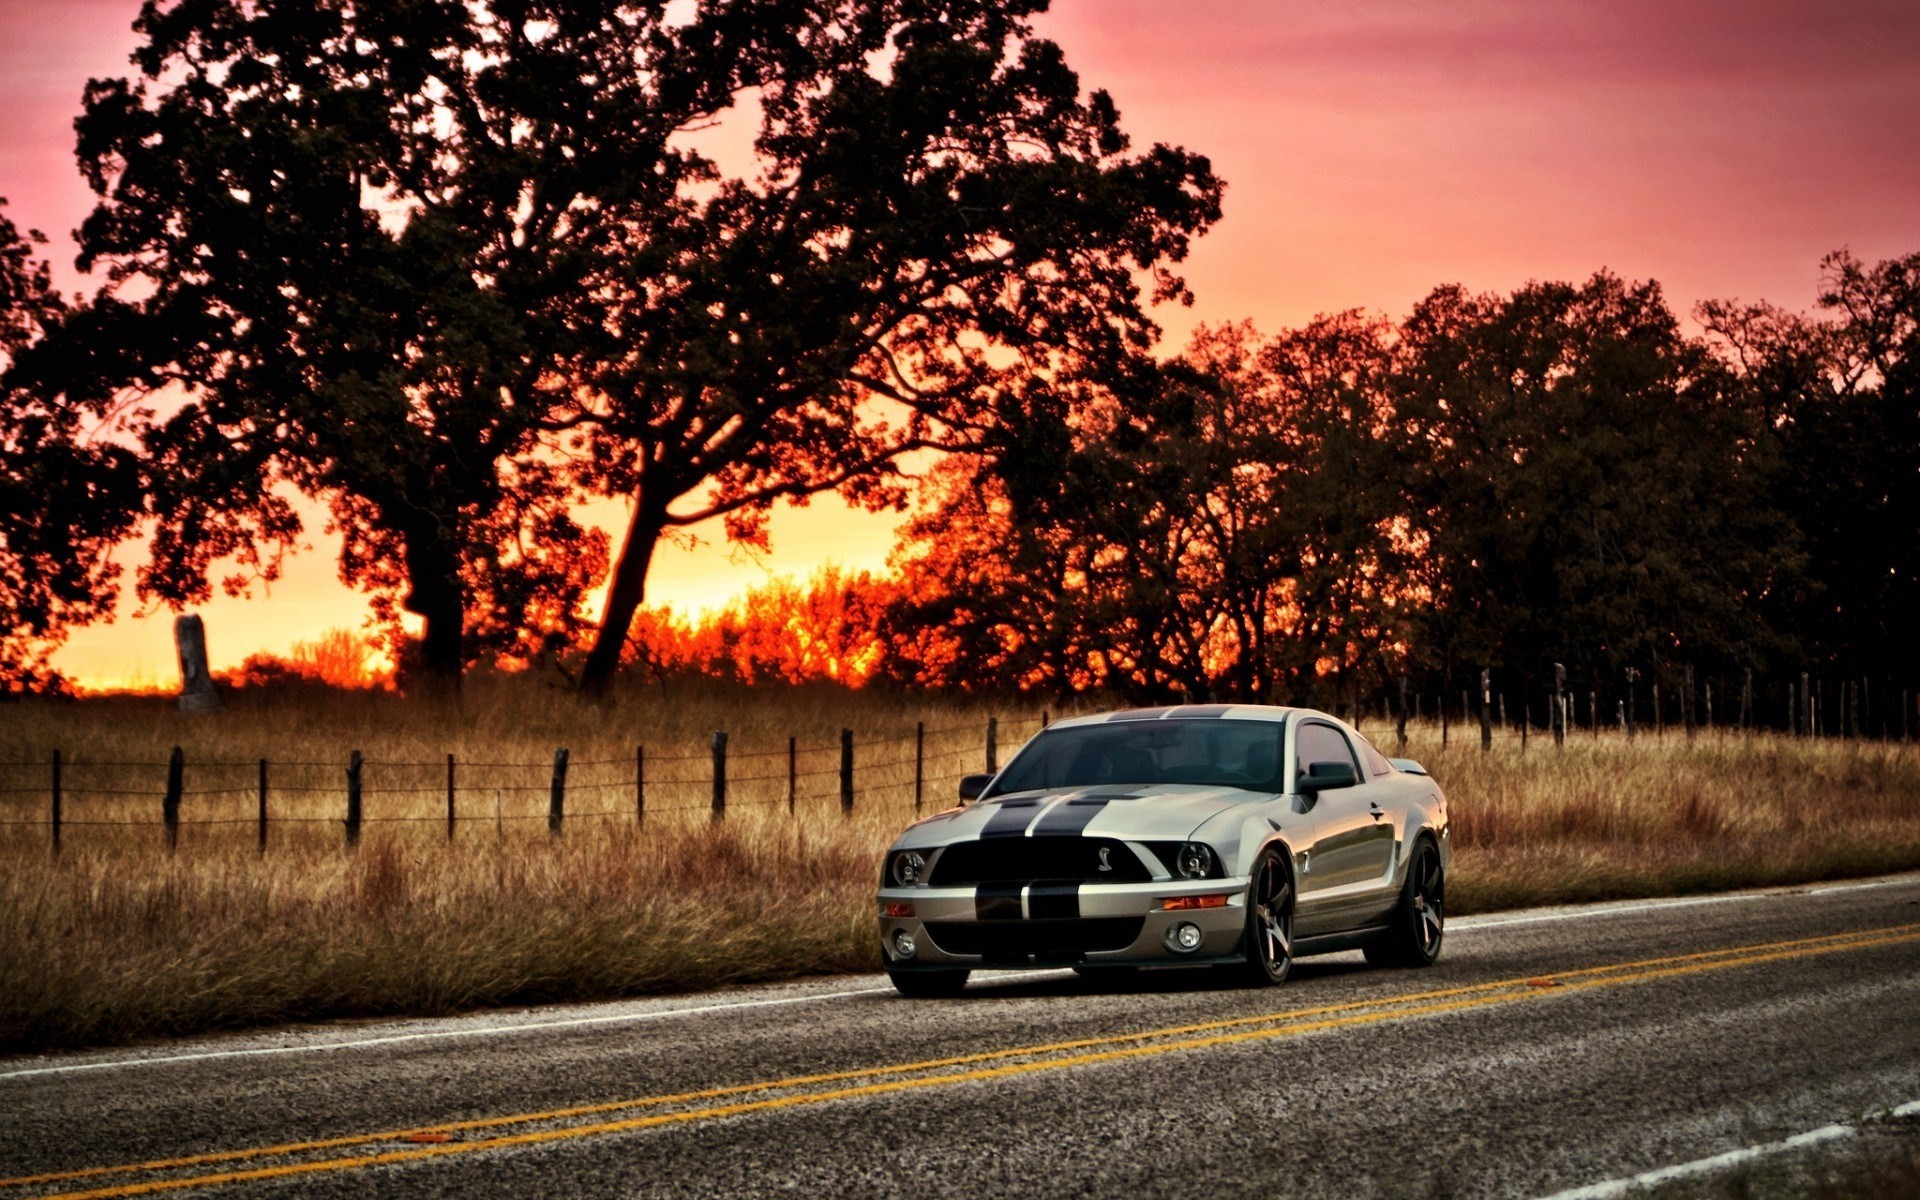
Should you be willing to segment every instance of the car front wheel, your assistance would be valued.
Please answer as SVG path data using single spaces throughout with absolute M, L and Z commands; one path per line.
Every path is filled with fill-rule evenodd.
M 1241 972 L 1248 981 L 1257 985 L 1271 985 L 1283 982 L 1290 972 L 1293 959 L 1293 934 L 1295 894 L 1289 857 L 1282 848 L 1276 846 L 1265 849 L 1257 861 L 1250 881 L 1247 901 L 1246 960 Z

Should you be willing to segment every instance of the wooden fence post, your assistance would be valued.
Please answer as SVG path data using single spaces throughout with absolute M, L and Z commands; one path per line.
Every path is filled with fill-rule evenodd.
M 1396 728 L 1398 747 L 1404 750 L 1407 743 L 1408 697 L 1409 679 L 1403 675 L 1398 680 L 1399 705 Z
M 177 850 L 184 774 L 184 755 L 181 747 L 177 746 L 172 749 L 169 760 L 166 792 L 163 801 L 162 815 L 167 845 L 170 852 Z
M 1625 674 L 1626 684 L 1626 695 L 1623 704 L 1624 717 L 1623 722 L 1628 739 L 1632 741 L 1635 735 L 1634 685 L 1638 677 L 1637 668 L 1628 667 Z M 1657 686 L 1655 691 L 1657 708 Z
M 1590 730 L 1592 738 L 1597 741 L 1599 732 L 1597 701 L 1597 689 L 1590 689 Z
M 795 813 L 797 800 L 797 737 L 790 734 L 788 750 L 787 797 L 790 817 Z
M 1558 662 L 1554 663 L 1554 705 L 1551 717 L 1556 747 L 1564 747 L 1566 728 L 1566 670 L 1563 663 Z
M 1491 669 L 1483 668 L 1480 678 L 1481 692 L 1480 721 L 1480 742 L 1483 753 L 1490 752 L 1492 744 L 1491 682 Z
M 455 754 L 449 753 L 446 757 L 446 836 L 449 845 L 455 840 L 456 826 L 456 777 Z
M 1809 673 L 1802 671 L 1799 692 L 1801 709 L 1804 715 L 1799 721 L 1801 736 L 1813 737 L 1814 702 L 1811 694 Z
M 840 754 L 839 777 L 841 806 L 844 814 L 851 815 L 854 801 L 854 735 L 852 729 L 844 728 L 840 732 Z
M 362 818 L 362 774 L 364 759 L 361 751 L 355 750 L 351 752 L 347 775 L 347 813 L 345 823 L 345 845 L 350 848 L 357 847 L 360 838 Z
M 711 738 L 712 762 L 712 782 L 711 819 L 717 822 L 723 818 L 726 802 L 726 759 L 728 736 L 727 731 L 715 731 Z
M 917 815 L 921 810 L 923 801 L 924 762 L 924 721 L 916 722 L 915 747 L 914 798 L 914 809 Z
M 550 835 L 558 836 L 563 830 L 565 784 L 570 758 L 569 750 L 563 747 L 556 749 L 553 764 L 548 821 Z
M 257 849 L 260 854 L 266 853 L 268 842 L 268 761 L 265 757 L 258 759 L 257 802 Z
M 1684 669 L 1684 682 L 1685 694 L 1681 704 L 1684 727 L 1687 739 L 1691 742 L 1695 737 L 1694 700 L 1695 690 L 1694 667 L 1688 663 Z
M 50 818 L 51 852 L 56 858 L 61 852 L 62 822 L 62 751 L 56 747 L 51 754 L 51 807 Z
M 997 772 L 997 717 L 989 717 L 986 740 L 986 772 L 990 774 Z
M 1751 668 L 1746 668 L 1744 675 L 1744 679 L 1740 710 L 1739 726 L 1743 733 L 1751 733 L 1753 693 L 1753 673 Z

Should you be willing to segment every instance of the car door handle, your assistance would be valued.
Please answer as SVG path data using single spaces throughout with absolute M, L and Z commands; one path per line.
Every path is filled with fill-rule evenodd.
M 1371 802 L 1369 812 L 1371 817 L 1378 819 L 1384 816 L 1385 813 L 1376 802 Z

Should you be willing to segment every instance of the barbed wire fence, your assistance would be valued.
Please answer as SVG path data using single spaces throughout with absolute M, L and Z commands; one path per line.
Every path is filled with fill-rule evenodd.
M 704 750 L 680 746 L 580 759 L 559 747 L 549 762 L 461 759 L 451 753 L 431 759 L 369 759 L 356 749 L 344 761 L 302 759 L 192 760 L 177 746 L 165 761 L 70 757 L 60 748 L 39 759 L 0 760 L 0 826 L 33 841 L 38 828 L 56 856 L 69 829 L 159 827 L 168 849 L 177 849 L 183 829 L 253 826 L 258 849 L 266 852 L 273 827 L 337 827 L 345 846 L 356 845 L 367 825 L 444 826 L 444 838 L 453 843 L 463 826 L 491 823 L 499 834 L 544 821 L 553 836 L 583 822 L 617 823 L 644 830 L 650 818 L 685 819 L 704 810 L 717 822 L 736 809 L 785 810 L 792 819 L 819 820 L 885 805 L 918 812 L 956 797 L 958 780 L 968 773 L 998 769 L 1002 743 L 1012 749 L 1049 723 L 1046 715 L 1004 723 L 999 718 L 865 737 L 843 728 L 837 741 L 740 750 L 726 731 L 715 731 Z M 1865 681 L 1830 685 L 1804 674 L 1762 694 L 1750 672 L 1736 685 L 1696 691 L 1690 668 L 1665 688 L 1629 668 L 1610 706 L 1598 689 L 1570 687 L 1557 665 L 1544 714 L 1534 710 L 1523 686 L 1511 710 L 1490 669 L 1456 697 L 1410 695 L 1405 683 L 1381 705 L 1341 713 L 1384 749 L 1447 748 L 1456 738 L 1490 753 L 1498 741 L 1525 753 L 1534 739 L 1562 747 L 1572 740 L 1748 736 L 1758 732 L 1808 739 L 1909 740 L 1916 696 L 1904 689 L 1874 728 Z
M 54 855 L 77 830 L 158 828 L 169 851 L 178 848 L 183 830 L 253 827 L 257 848 L 265 854 L 274 829 L 335 826 L 344 845 L 352 848 L 372 825 L 443 826 L 446 842 L 456 842 L 463 827 L 491 825 L 504 837 L 507 827 L 545 824 L 553 836 L 584 822 L 623 823 L 638 830 L 663 817 L 682 820 L 704 811 L 715 822 L 737 809 L 785 810 L 789 818 L 814 820 L 879 805 L 918 812 L 950 802 L 963 775 L 998 769 L 1002 740 L 1016 745 L 1048 724 L 1044 713 L 1035 720 L 968 722 L 863 738 L 844 728 L 835 742 L 805 743 L 791 736 L 782 747 L 742 751 L 726 731 L 715 731 L 705 751 L 633 745 L 631 753 L 576 759 L 569 748 L 557 748 L 550 761 L 462 759 L 451 753 L 430 759 L 373 759 L 354 749 L 345 759 L 193 759 L 176 745 L 166 760 L 87 757 L 54 748 L 44 759 L 0 760 L 0 825 L 31 838 L 37 828 Z

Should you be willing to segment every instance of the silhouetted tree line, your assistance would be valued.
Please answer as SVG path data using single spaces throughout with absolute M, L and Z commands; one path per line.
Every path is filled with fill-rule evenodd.
M 1626 668 L 1915 679 L 1920 436 L 1913 355 L 1920 256 L 1871 265 L 1832 255 L 1817 315 L 1726 303 L 1703 304 L 1686 334 L 1653 283 L 1534 284 L 1503 297 L 1439 288 L 1399 322 L 1347 312 L 1266 339 L 1244 324 L 1202 330 L 1179 360 L 1157 361 L 1148 301 L 1191 299 L 1173 269 L 1219 215 L 1223 185 L 1204 158 L 1164 144 L 1136 152 L 1107 93 L 1088 89 L 1030 22 L 1046 0 L 709 0 L 674 6 L 602 1 L 148 0 L 131 78 L 91 81 L 76 125 L 78 161 L 99 202 L 81 231 L 81 263 L 104 280 L 92 297 L 58 296 L 31 236 L 0 220 L 0 677 L 14 693 L 60 686 L 46 659 L 70 627 L 109 615 L 121 581 L 115 548 L 144 540 L 133 583 L 144 602 L 181 606 L 271 580 L 305 535 L 297 498 L 320 504 L 343 539 L 341 578 L 368 592 L 413 681 L 451 685 L 471 663 L 560 663 L 598 693 L 623 661 L 781 677 L 768 663 L 914 685 L 1353 703 L 1404 678 L 1447 692 L 1488 665 L 1537 694 L 1553 661 L 1596 689 Z M 831 490 L 872 509 L 907 503 L 902 454 L 952 450 L 925 482 L 892 579 L 741 610 L 710 638 L 647 615 L 644 586 L 656 546 L 688 525 L 721 517 L 732 539 L 762 545 L 770 506 Z M 630 518 L 616 542 L 574 516 L 589 499 L 623 500 Z
M 947 462 L 900 552 L 900 593 L 890 609 L 894 674 L 925 686 L 1017 686 L 1063 691 L 1098 688 L 1141 702 L 1194 698 L 1397 703 L 1400 677 L 1417 692 L 1478 700 L 1481 668 L 1544 723 L 1554 663 L 1564 664 L 1586 721 L 1596 691 L 1611 722 L 1627 668 L 1639 671 L 1643 706 L 1655 681 L 1666 687 L 1672 720 L 1685 667 L 1720 683 L 1719 717 L 1735 718 L 1749 669 L 1777 685 L 1800 675 L 1870 682 L 1881 700 L 1920 677 L 1920 255 L 1869 265 L 1841 251 L 1825 259 L 1818 316 L 1716 301 L 1699 307 L 1700 337 L 1685 333 L 1656 286 L 1600 273 L 1583 284 L 1534 283 L 1502 297 L 1440 287 L 1397 324 L 1349 312 L 1265 339 L 1246 324 L 1200 330 L 1183 358 L 1091 403 L 1034 402 L 993 432 L 995 454 Z M 1752 716 L 1784 721 L 1782 702 L 1769 690 Z

